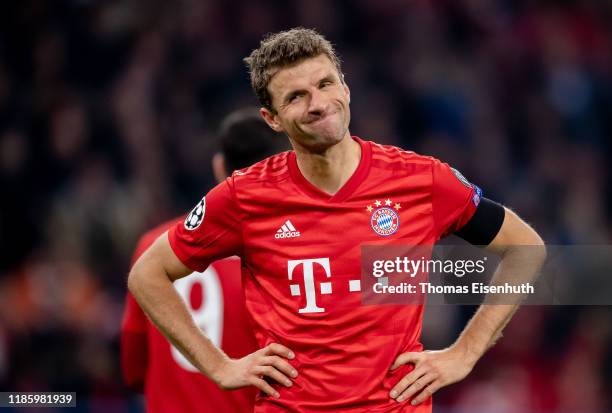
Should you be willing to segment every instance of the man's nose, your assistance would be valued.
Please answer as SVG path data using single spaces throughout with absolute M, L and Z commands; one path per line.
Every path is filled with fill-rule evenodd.
M 323 93 L 316 89 L 311 92 L 309 106 L 309 113 L 321 115 L 325 113 L 327 108 L 327 103 Z

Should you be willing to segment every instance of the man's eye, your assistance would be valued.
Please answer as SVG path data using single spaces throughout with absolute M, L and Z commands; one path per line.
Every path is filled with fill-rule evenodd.
M 290 102 L 290 103 L 295 101 L 302 95 L 296 94 L 291 96 L 290 97 L 288 101 Z
M 326 87 L 333 84 L 332 83 L 331 81 L 325 81 L 320 84 L 320 86 L 321 88 Z

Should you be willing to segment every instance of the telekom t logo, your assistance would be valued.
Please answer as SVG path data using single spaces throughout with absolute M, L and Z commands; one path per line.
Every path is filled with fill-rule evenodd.
M 314 268 L 315 264 L 323 267 L 327 278 L 331 278 L 329 258 L 314 258 L 316 259 L 293 260 L 288 261 L 288 277 L 291 282 L 293 279 L 293 273 L 295 268 L 301 265 L 303 266 L 303 272 L 304 288 L 306 299 L 306 307 L 299 309 L 299 313 L 315 313 L 324 312 L 325 309 L 317 306 L 314 275 Z M 331 282 L 320 282 L 320 294 L 332 294 L 332 288 Z M 300 284 L 290 284 L 291 296 L 301 296 Z

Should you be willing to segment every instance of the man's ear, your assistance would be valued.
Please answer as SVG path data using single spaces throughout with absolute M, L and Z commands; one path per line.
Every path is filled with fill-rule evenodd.
M 223 181 L 228 177 L 227 172 L 225 158 L 223 154 L 219 152 L 216 152 L 212 159 L 212 165 L 213 173 L 217 182 L 219 183 Z
M 275 131 L 278 132 L 284 132 L 284 130 L 282 126 L 278 120 L 276 114 L 274 114 L 268 109 L 264 107 L 260 107 L 260 113 L 265 122 Z
M 342 80 L 343 87 L 348 99 L 347 98 L 349 105 L 350 103 L 350 90 L 344 79 L 344 74 Z

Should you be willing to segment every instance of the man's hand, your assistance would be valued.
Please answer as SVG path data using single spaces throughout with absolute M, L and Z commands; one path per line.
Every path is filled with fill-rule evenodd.
M 240 359 L 226 359 L 213 373 L 212 378 L 222 389 L 227 390 L 235 389 L 251 385 L 256 387 L 268 395 L 277 398 L 281 395 L 263 378 L 268 377 L 285 386 L 289 387 L 293 384 L 289 377 L 294 378 L 299 374 L 285 359 L 293 359 L 295 356 L 293 352 L 286 347 L 276 343 L 273 343 Z
M 446 349 L 438 351 L 410 352 L 400 354 L 391 367 L 391 371 L 405 364 L 413 364 L 415 368 L 397 383 L 390 392 L 390 397 L 400 402 L 417 395 L 410 404 L 417 405 L 424 401 L 440 388 L 459 381 L 466 377 L 471 371 L 476 361 L 474 357 L 470 357 L 467 352 L 456 346 L 452 346 Z
M 424 401 L 440 388 L 461 380 L 469 374 L 476 362 L 496 341 L 518 307 L 523 297 L 505 295 L 501 303 L 494 305 L 481 305 L 456 342 L 449 348 L 439 351 L 427 351 L 419 353 L 405 353 L 398 356 L 391 368 L 393 370 L 404 364 L 412 363 L 416 367 L 395 385 L 389 396 L 400 402 L 414 397 L 411 404 L 416 405 Z M 515 284 L 534 281 L 546 257 L 546 249 L 542 240 L 536 232 L 510 210 L 506 209 L 502 226 L 492 242 L 487 246 L 487 250 L 500 255 L 502 259 L 492 278 L 491 285 L 502 285 L 507 282 Z M 494 298 L 487 296 L 484 302 L 495 303 Z M 507 298 L 513 298 L 509 303 Z

